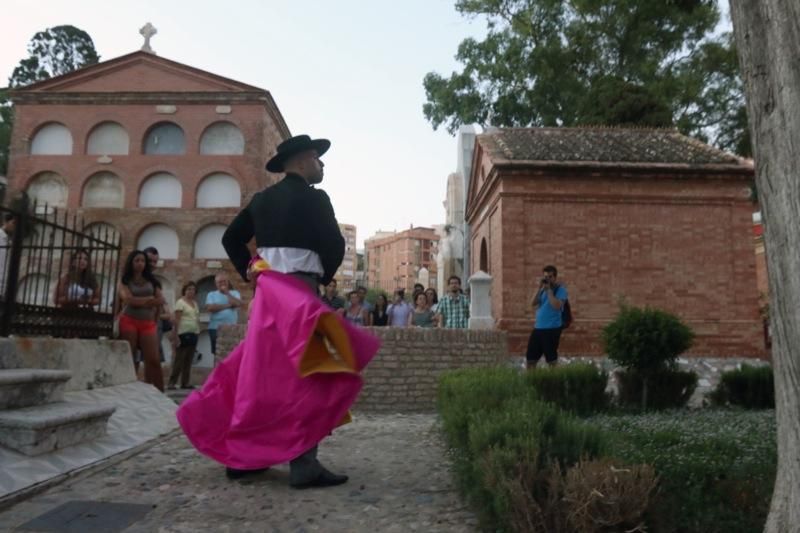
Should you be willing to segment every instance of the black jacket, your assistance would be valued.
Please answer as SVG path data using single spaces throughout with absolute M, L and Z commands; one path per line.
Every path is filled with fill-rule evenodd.
M 223 235 L 222 244 L 236 269 L 245 281 L 250 254 L 246 245 L 254 235 L 257 247 L 288 247 L 312 250 L 320 256 L 324 272 L 320 282 L 326 284 L 330 282 L 343 259 L 345 245 L 329 197 L 324 191 L 313 188 L 300 175 L 288 174 L 283 180 L 255 194 L 249 204 L 236 216 Z

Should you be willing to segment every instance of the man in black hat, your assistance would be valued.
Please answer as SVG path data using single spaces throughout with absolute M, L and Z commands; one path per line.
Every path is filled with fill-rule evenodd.
M 223 234 L 222 243 L 233 264 L 244 280 L 248 280 L 248 266 L 251 258 L 246 244 L 255 236 L 258 255 L 267 262 L 272 270 L 292 275 L 306 284 L 316 294 L 320 283 L 329 284 L 344 257 L 345 242 L 342 236 L 328 194 L 313 187 L 322 181 L 324 164 L 319 158 L 331 147 L 327 139 L 312 140 L 307 134 L 287 139 L 277 147 L 277 153 L 266 165 L 267 171 L 287 174 L 281 181 L 255 194 L 248 206 L 241 211 Z M 296 488 L 340 485 L 348 480 L 347 476 L 332 474 L 318 462 L 316 446 L 291 461 L 290 484 Z M 227 468 L 229 478 L 238 478 L 253 472 Z

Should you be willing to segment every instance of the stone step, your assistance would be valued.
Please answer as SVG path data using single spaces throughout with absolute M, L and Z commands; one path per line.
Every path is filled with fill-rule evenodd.
M 63 400 L 66 382 L 72 377 L 71 371 L 63 370 L 31 369 L 22 368 L 0 370 L 0 410 L 20 408 L 45 404 Z
M 108 419 L 115 410 L 114 406 L 74 402 L 58 402 L 49 404 L 3 411 L 0 411 L 0 445 L 27 455 L 38 455 L 104 436 Z

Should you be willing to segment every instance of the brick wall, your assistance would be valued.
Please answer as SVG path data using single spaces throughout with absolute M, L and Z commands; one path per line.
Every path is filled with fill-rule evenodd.
M 562 337 L 561 352 L 568 355 L 602 355 L 601 330 L 616 315 L 620 301 L 639 306 L 657 307 L 675 313 L 690 325 L 697 336 L 690 355 L 713 357 L 762 357 L 766 354 L 759 312 L 756 261 L 753 251 L 752 206 L 748 194 L 749 174 L 668 173 L 655 170 L 634 175 L 610 172 L 588 175 L 580 170 L 555 172 L 503 171 L 493 183 L 487 182 L 485 193 L 473 208 L 471 250 L 473 272 L 478 268 L 482 239 L 487 239 L 490 272 L 496 279 L 492 292 L 493 311 L 498 327 L 509 332 L 509 353 L 522 354 L 535 319 L 530 303 L 543 267 L 551 263 L 559 268 L 559 280 L 567 285 L 576 322 Z
M 371 332 L 381 338 L 382 344 L 381 349 L 364 373 L 364 387 L 355 407 L 355 411 L 370 412 L 425 412 L 434 410 L 438 378 L 444 372 L 458 368 L 488 366 L 507 359 L 507 334 L 501 331 L 456 330 L 407 328 L 368 328 Z M 241 339 L 245 331 L 245 326 L 222 326 L 219 331 L 218 353 L 229 353 Z

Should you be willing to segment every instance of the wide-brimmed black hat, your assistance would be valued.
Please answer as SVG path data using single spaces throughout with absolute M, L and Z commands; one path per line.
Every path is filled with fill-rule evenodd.
M 307 150 L 314 149 L 320 157 L 330 148 L 331 142 L 326 139 L 316 139 L 312 140 L 308 135 L 299 135 L 290 138 L 282 142 L 277 148 L 277 154 L 268 161 L 266 165 L 266 169 L 271 172 L 283 172 L 285 161 L 292 156 Z

